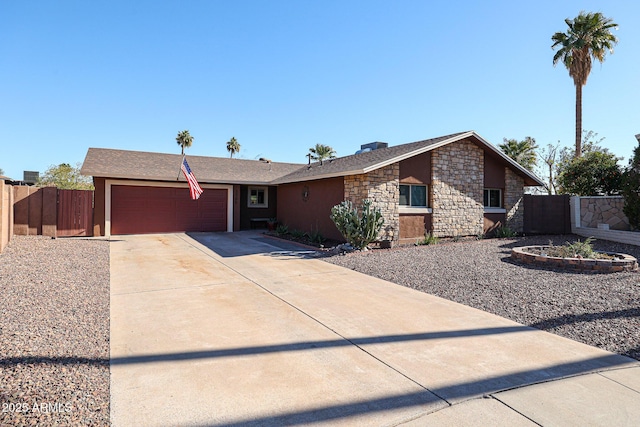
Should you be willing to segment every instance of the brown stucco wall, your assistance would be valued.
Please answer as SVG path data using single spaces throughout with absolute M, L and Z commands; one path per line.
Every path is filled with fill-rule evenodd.
M 483 231 L 487 237 L 492 237 L 496 229 L 505 224 L 505 213 L 484 213 L 484 224 Z
M 499 160 L 496 156 L 485 151 L 484 156 L 484 188 L 503 189 L 505 188 L 505 170 L 504 161 Z
M 401 161 L 399 164 L 399 179 L 400 183 L 415 184 L 431 184 L 431 153 L 427 152 Z
M 105 236 L 105 178 L 94 177 L 93 181 L 95 189 L 94 196 L 93 235 L 96 236 Z
M 399 217 L 400 231 L 400 243 L 415 243 L 416 240 L 425 236 L 425 234 L 430 232 L 432 228 L 431 221 L 431 214 L 403 214 L 401 213 Z
M 252 186 L 240 185 L 240 196 L 239 200 L 240 212 L 239 226 L 241 230 L 246 230 L 251 228 L 251 218 L 275 218 L 277 215 L 277 187 L 271 186 L 262 186 L 258 185 Z M 248 191 L 249 187 L 264 187 L 268 188 L 268 207 L 264 208 L 248 207 Z
M 288 226 L 290 230 L 297 230 L 308 232 L 319 231 L 324 237 L 341 241 L 344 240 L 329 216 L 332 207 L 342 202 L 344 195 L 343 177 L 280 185 L 277 189 L 278 195 L 277 218 L 279 222 Z M 306 191 L 307 197 L 303 197 Z

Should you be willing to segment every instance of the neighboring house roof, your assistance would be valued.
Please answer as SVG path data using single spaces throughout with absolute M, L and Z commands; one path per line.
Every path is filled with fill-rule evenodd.
M 439 137 L 370 151 L 314 163 L 309 165 L 285 163 L 266 163 L 261 161 L 225 158 L 194 156 L 187 157 L 190 166 L 200 183 L 251 184 L 281 184 L 360 174 L 366 173 L 432 150 L 442 146 L 469 138 L 486 150 L 493 153 L 520 176 L 524 179 L 524 185 L 535 186 L 544 185 L 540 179 L 507 156 L 500 150 L 472 131 L 468 131 Z M 90 148 L 81 169 L 82 174 L 97 177 L 166 181 L 185 180 L 180 170 L 181 155 L 94 148 Z
M 182 157 L 181 155 L 98 148 L 89 148 L 84 162 L 81 169 L 81 174 L 97 177 L 165 181 L 184 181 L 184 177 L 180 169 Z M 247 184 L 265 184 L 301 168 L 302 164 L 267 162 L 262 161 L 198 156 L 187 156 L 187 161 L 199 183 Z
M 524 178 L 525 185 L 532 186 L 544 185 L 540 179 L 507 156 L 500 150 L 472 131 L 448 135 L 436 138 L 379 149 L 329 160 L 325 160 L 322 164 L 318 162 L 301 168 L 272 182 L 274 184 L 280 184 L 367 173 L 380 168 L 443 146 L 452 143 L 469 138 L 473 138 L 477 144 L 494 153 L 513 169 L 517 174 Z

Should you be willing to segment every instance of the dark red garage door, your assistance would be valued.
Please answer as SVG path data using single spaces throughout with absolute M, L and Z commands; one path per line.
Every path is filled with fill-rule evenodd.
M 111 189 L 111 234 L 135 234 L 196 231 L 227 231 L 227 189 L 205 189 L 198 200 L 191 200 L 188 187 L 180 188 L 113 185 Z

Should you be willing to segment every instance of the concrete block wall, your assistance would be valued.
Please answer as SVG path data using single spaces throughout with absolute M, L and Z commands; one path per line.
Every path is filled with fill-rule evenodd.
M 6 184 L 4 180 L 0 180 L 0 253 L 3 251 L 10 241 L 13 234 L 13 186 Z

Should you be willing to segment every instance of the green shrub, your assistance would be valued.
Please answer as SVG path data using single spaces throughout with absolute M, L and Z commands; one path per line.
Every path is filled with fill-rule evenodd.
M 427 234 L 426 233 L 422 240 L 418 240 L 415 245 L 433 245 L 438 243 L 440 239 L 431 232 Z
M 353 207 L 351 201 L 344 201 L 332 208 L 330 217 L 347 242 L 357 249 L 363 249 L 370 243 L 376 239 L 384 223 L 380 209 L 372 205 L 371 200 L 365 199 L 359 213 L 357 208 Z
M 575 258 L 579 256 L 583 258 L 587 258 L 594 259 L 596 255 L 593 249 L 592 243 L 594 240 L 591 236 L 583 242 L 579 240 L 573 243 L 567 243 L 560 248 L 561 252 L 563 252 L 563 257 Z
M 500 238 L 509 238 L 514 237 L 518 234 L 510 228 L 506 226 L 502 226 L 502 227 L 496 229 L 495 232 L 495 237 Z
M 276 229 L 276 233 L 279 235 L 283 236 L 289 234 L 288 226 L 287 226 L 283 224 L 279 224 Z
M 297 239 L 303 238 L 306 234 L 305 232 L 295 229 L 293 230 L 291 230 L 290 235 L 295 238 L 299 238 Z
M 326 240 L 326 238 L 318 231 L 320 230 L 316 230 L 311 232 L 308 236 L 310 241 L 319 245 L 323 245 Z

